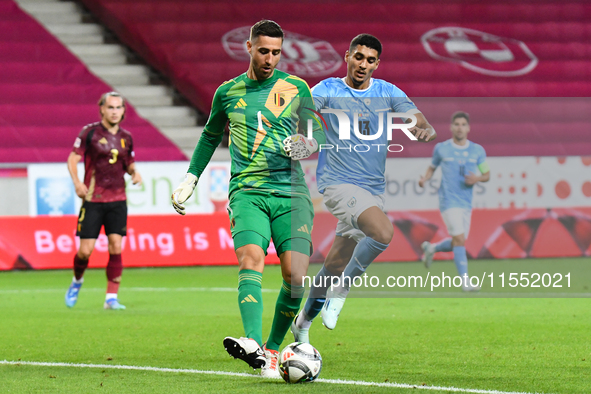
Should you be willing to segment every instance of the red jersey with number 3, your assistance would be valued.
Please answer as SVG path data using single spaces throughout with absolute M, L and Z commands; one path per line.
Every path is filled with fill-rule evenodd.
M 91 202 L 109 202 L 126 200 L 124 175 L 129 167 L 134 161 L 133 143 L 131 134 L 120 127 L 116 134 L 111 134 L 101 123 L 97 122 L 85 126 L 74 143 L 73 152 L 84 157 L 85 170 L 84 183 L 89 190 L 85 200 Z

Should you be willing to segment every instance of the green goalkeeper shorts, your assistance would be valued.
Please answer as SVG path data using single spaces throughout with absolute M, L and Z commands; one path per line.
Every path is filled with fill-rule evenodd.
M 312 245 L 311 234 L 314 214 L 313 205 L 309 196 L 301 195 L 291 195 L 269 191 L 249 189 L 237 192 L 230 199 L 228 210 L 230 217 L 231 231 L 235 250 L 242 246 L 249 244 L 259 245 L 264 251 L 266 256 L 271 239 L 273 240 L 278 256 L 287 251 L 296 251 L 310 256 L 312 252 Z

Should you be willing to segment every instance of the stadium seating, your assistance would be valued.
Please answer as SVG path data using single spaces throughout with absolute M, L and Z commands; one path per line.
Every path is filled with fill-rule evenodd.
M 0 147 L 0 163 L 65 162 L 74 140 L 84 125 L 99 120 L 97 101 L 101 94 L 113 89 L 89 72 L 87 68 L 58 41 L 22 10 L 12 0 L 0 0 L 0 70 L 0 134 L 3 138 Z M 138 116 L 133 107 L 129 106 L 123 126 L 133 133 L 136 144 L 136 158 L 143 161 L 170 160 L 185 160 L 183 153 L 153 126 Z
M 311 38 L 310 42 L 325 41 L 331 44 L 339 58 L 344 54 L 353 35 L 363 32 L 375 34 L 383 41 L 384 51 L 380 68 L 375 75 L 398 85 L 419 104 L 428 100 L 432 105 L 421 107 L 443 138 L 449 137 L 449 119 L 452 112 L 462 109 L 472 114 L 472 139 L 486 146 L 489 155 L 576 155 L 591 151 L 591 134 L 580 131 L 590 124 L 588 113 L 579 114 L 572 121 L 555 110 L 563 107 L 563 97 L 577 97 L 577 109 L 587 105 L 591 90 L 591 25 L 585 22 L 591 17 L 591 4 L 586 2 L 549 0 L 514 3 L 509 1 L 486 2 L 457 0 L 442 4 L 434 0 L 411 2 L 365 2 L 341 1 L 280 3 L 253 1 L 200 2 L 185 0 L 82 0 L 86 5 L 127 43 L 174 82 L 178 89 L 200 109 L 207 112 L 215 89 L 221 82 L 245 71 L 248 60 L 237 61 L 231 58 L 222 45 L 224 35 L 237 28 L 249 26 L 262 17 L 277 20 L 285 30 Z M 477 45 L 481 49 L 511 48 L 515 62 L 492 62 L 473 54 L 451 53 L 445 62 L 429 56 L 421 42 L 421 37 L 435 28 L 454 26 L 486 33 Z M 457 101 L 449 97 L 553 97 L 539 102 L 525 100 L 532 116 L 525 116 L 511 107 L 516 101 L 506 100 L 477 101 L 482 105 L 471 105 L 471 101 Z M 524 69 L 528 64 L 534 68 L 521 75 L 500 77 L 476 71 L 469 66 L 505 71 L 509 68 Z M 404 152 L 392 156 L 430 156 L 432 149 L 429 145 L 406 143 Z M 566 140 L 563 127 L 558 126 L 566 121 L 578 138 Z M 312 86 L 326 75 L 308 75 L 300 74 Z M 343 76 L 346 70 L 342 64 L 330 75 Z M 491 43 L 490 35 L 504 37 L 502 44 Z M 431 42 L 434 52 L 441 51 L 435 47 L 443 44 L 435 39 Z M 284 49 L 284 59 L 299 55 Z M 537 59 L 537 65 L 524 49 L 523 44 Z M 543 123 L 538 115 L 546 113 Z M 467 59 L 468 66 L 459 62 Z M 433 97 L 439 100 L 435 106 Z

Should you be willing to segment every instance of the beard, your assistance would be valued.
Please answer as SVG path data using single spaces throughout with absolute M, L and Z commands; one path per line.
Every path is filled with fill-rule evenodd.
M 263 80 L 269 78 L 272 74 L 273 76 L 274 68 L 275 67 L 271 67 L 271 69 L 268 73 L 260 67 L 261 68 L 255 69 L 255 73 L 257 77 L 258 80 Z

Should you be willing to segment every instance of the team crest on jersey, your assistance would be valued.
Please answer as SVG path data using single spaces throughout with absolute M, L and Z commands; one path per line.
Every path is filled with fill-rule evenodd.
M 282 79 L 278 79 L 275 83 L 266 101 L 265 106 L 270 111 L 277 117 L 279 117 L 285 109 L 298 94 L 298 90 L 296 86 Z
M 538 59 L 527 46 L 524 42 L 515 39 L 496 36 L 491 34 L 471 29 L 456 27 L 440 27 L 427 32 L 421 37 L 421 41 L 428 54 L 435 59 L 459 63 L 463 67 L 481 74 L 499 77 L 510 77 L 523 75 L 532 71 L 538 65 Z
M 120 141 L 121 141 L 121 147 L 124 148 L 125 148 L 125 141 L 122 137 Z
M 283 97 L 282 93 L 275 93 L 274 97 L 275 101 L 275 105 L 279 107 L 283 107 L 284 106 L 286 102 L 285 97 Z

